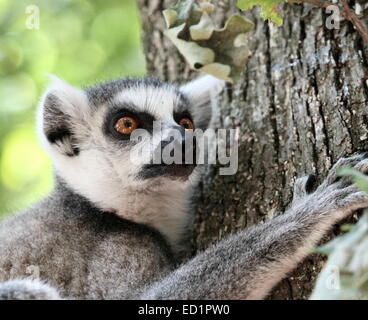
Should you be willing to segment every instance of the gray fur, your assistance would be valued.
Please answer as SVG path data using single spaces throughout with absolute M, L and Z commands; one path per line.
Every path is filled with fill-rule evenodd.
M 135 298 L 142 294 L 146 285 L 153 281 L 158 280 L 162 274 L 167 274 L 173 267 L 173 256 L 171 250 L 160 234 L 149 228 L 122 219 L 111 213 L 101 211 L 95 208 L 85 199 L 69 190 L 62 181 L 59 181 L 53 193 L 39 204 L 32 208 L 0 224 L 0 281 L 27 277 L 30 266 L 39 268 L 39 278 L 57 288 L 63 298 L 86 299 L 130 299 Z
M 356 210 L 368 207 L 368 197 L 366 193 L 360 191 L 346 179 L 338 179 L 336 173 L 337 167 L 350 165 L 366 173 L 368 169 L 368 162 L 365 155 L 341 159 L 331 170 L 325 181 L 313 193 L 308 195 L 305 190 L 299 188 L 300 184 L 306 186 L 307 176 L 296 182 L 301 195 L 296 194 L 295 198 L 299 200 L 285 213 L 263 224 L 258 225 L 238 233 L 199 254 L 189 262 L 177 269 L 163 280 L 158 282 L 141 297 L 145 299 L 261 299 L 266 297 L 270 290 L 308 255 L 310 251 L 333 225 Z
M 60 300 L 61 298 L 59 294 L 56 289 L 40 281 L 36 280 L 13 280 L 2 283 L 0 287 L 0 300 Z
M 294 201 L 287 212 L 265 223 L 240 232 L 199 254 L 178 268 L 176 257 L 186 230 L 191 221 L 189 199 L 193 191 L 198 171 L 186 177 L 164 177 L 136 180 L 135 175 L 143 168 L 127 161 L 128 147 L 123 143 L 113 143 L 107 138 L 102 125 L 112 106 L 128 104 L 175 124 L 170 118 L 180 105 L 196 110 L 193 114 L 195 122 L 204 124 L 210 109 L 211 88 L 223 85 L 213 79 L 203 78 L 179 89 L 156 81 L 120 80 L 81 91 L 61 82 L 49 89 L 41 106 L 40 135 L 46 149 L 53 158 L 56 174 L 55 188 L 49 196 L 33 207 L 0 223 L 0 282 L 0 299 L 7 299 L 212 299 L 260 299 L 265 297 L 275 284 L 297 265 L 333 224 L 355 211 L 368 206 L 368 196 L 356 189 L 348 178 L 338 179 L 335 171 L 339 166 L 350 165 L 363 172 L 367 172 L 368 160 L 361 156 L 339 160 L 317 191 L 309 194 L 310 186 L 307 178 L 296 181 Z M 66 125 L 68 130 L 58 131 L 60 124 Z M 31 276 L 41 281 L 26 280 Z

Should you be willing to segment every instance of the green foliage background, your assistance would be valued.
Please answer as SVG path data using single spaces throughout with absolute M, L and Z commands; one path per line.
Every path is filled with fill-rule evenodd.
M 122 76 L 142 76 L 145 71 L 144 59 L 140 43 L 140 29 L 138 11 L 134 0 L 35 0 L 31 1 L 17 0 L 0 0 L 0 217 L 28 206 L 46 194 L 52 186 L 52 168 L 49 160 L 38 144 L 35 127 L 35 108 L 48 81 L 47 73 L 51 73 L 76 86 L 82 86 Z M 25 9 L 30 5 L 37 5 L 40 13 L 40 29 L 28 29 L 26 23 L 30 21 L 30 15 Z

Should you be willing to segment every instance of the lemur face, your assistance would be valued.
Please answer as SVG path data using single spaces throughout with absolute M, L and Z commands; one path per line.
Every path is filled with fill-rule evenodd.
M 195 128 L 189 100 L 177 87 L 159 82 L 157 80 L 131 81 L 123 80 L 127 88 L 115 94 L 108 94 L 113 99 L 101 100 L 101 91 L 111 90 L 111 83 L 87 90 L 87 97 L 92 105 L 104 106 L 103 122 L 101 126 L 102 130 L 105 149 L 110 155 L 110 160 L 117 165 L 121 165 L 121 159 L 125 158 L 125 165 L 129 172 L 125 173 L 137 182 L 154 178 L 187 180 L 195 167 L 194 161 L 187 165 L 184 158 L 186 153 L 194 153 L 194 144 L 185 143 L 189 138 L 189 132 Z M 176 143 L 180 148 L 180 163 L 169 163 L 165 157 L 165 149 L 170 149 L 167 145 Z M 146 159 L 142 159 L 144 154 Z
M 105 202 L 107 191 L 115 198 L 118 193 L 128 189 L 145 190 L 149 188 L 159 190 L 174 188 L 181 188 L 190 182 L 190 178 L 194 173 L 195 164 L 177 164 L 153 163 L 154 154 L 168 142 L 167 135 L 176 137 L 184 146 L 187 138 L 185 134 L 189 129 L 198 128 L 205 129 L 209 122 L 211 115 L 210 96 L 211 90 L 222 88 L 223 83 L 212 77 L 205 77 L 181 87 L 167 84 L 151 79 L 140 80 L 128 79 L 121 79 L 82 90 L 77 89 L 56 78 L 42 99 L 39 115 L 39 130 L 43 143 L 53 160 L 56 173 L 78 192 L 105 208 L 115 205 Z M 138 150 L 149 150 L 148 155 L 150 159 L 149 163 L 139 161 Z M 131 136 L 142 129 L 146 134 L 144 139 L 133 140 Z

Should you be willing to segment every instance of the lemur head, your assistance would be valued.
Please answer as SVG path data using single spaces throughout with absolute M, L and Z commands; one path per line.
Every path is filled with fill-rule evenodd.
M 185 190 L 191 182 L 191 177 L 196 175 L 195 165 L 151 165 L 137 161 L 132 161 L 131 152 L 137 148 L 155 150 L 155 145 L 159 146 L 160 139 L 153 130 L 153 123 L 159 123 L 162 129 L 176 130 L 183 139 L 185 130 L 192 127 L 204 129 L 208 126 L 211 116 L 211 96 L 222 88 L 223 82 L 210 76 L 200 78 L 181 87 L 171 85 L 152 79 L 122 79 L 102 84 L 82 90 L 75 88 L 61 80 L 55 78 L 43 97 L 39 111 L 39 132 L 44 146 L 52 158 L 56 174 L 64 180 L 73 190 L 87 198 L 102 210 L 113 211 L 129 217 L 134 214 L 127 206 L 127 200 L 141 202 L 139 195 L 143 194 L 158 197 L 166 194 L 171 195 Z M 131 141 L 131 135 L 138 129 L 145 129 L 151 138 L 140 141 Z

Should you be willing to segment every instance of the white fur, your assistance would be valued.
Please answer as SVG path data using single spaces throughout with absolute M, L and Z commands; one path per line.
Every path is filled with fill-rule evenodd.
M 209 94 L 212 101 L 223 89 L 225 85 L 225 81 L 219 79 L 213 76 L 209 75 L 205 75 L 186 84 L 181 87 L 181 91 L 186 94 L 194 100 L 196 104 L 200 105 L 204 103 L 208 100 L 208 96 Z
M 165 86 L 161 88 L 148 88 L 136 87 L 130 88 L 119 93 L 115 96 L 114 101 L 122 103 L 132 103 L 141 111 L 150 113 L 158 119 L 166 121 L 168 120 L 171 121 L 174 110 L 178 102 L 179 102 L 178 97 L 170 88 Z

